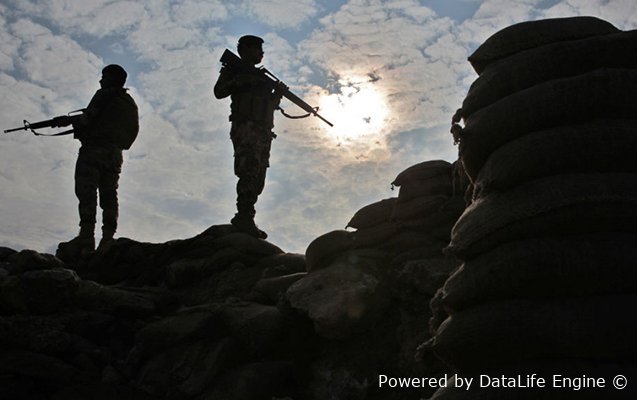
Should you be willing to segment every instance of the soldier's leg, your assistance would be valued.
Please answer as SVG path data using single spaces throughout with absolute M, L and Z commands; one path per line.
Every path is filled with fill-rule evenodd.
M 269 166 L 269 161 L 271 144 L 271 140 L 267 140 L 259 143 L 258 149 L 258 159 L 256 175 L 255 184 L 255 192 L 257 197 L 263 192 L 265 185 L 266 176 L 267 170 Z
M 114 152 L 105 159 L 101 170 L 99 185 L 99 203 L 102 210 L 102 238 L 100 245 L 113 239 L 114 233 L 116 232 L 118 223 L 118 198 L 117 193 L 119 177 L 121 171 L 122 159 L 121 152 Z
M 234 149 L 234 173 L 239 179 L 237 183 L 237 207 L 238 215 L 244 218 L 253 218 L 255 214 L 254 208 L 258 195 L 256 182 L 258 175 L 258 164 L 259 160 L 256 145 L 256 133 L 252 124 L 248 122 L 234 124 L 231 133 L 231 137 Z
M 259 171 L 255 152 L 248 149 L 243 149 L 235 153 L 235 175 L 239 178 L 236 186 L 237 194 L 237 209 L 239 214 L 252 218 L 255 216 L 255 206 L 259 192 L 258 193 L 259 185 L 258 179 L 259 177 Z
M 70 241 L 61 243 L 60 246 L 71 246 L 77 249 L 79 254 L 94 250 L 95 245 L 94 238 L 94 231 L 96 218 L 97 196 L 97 192 L 99 177 L 99 170 L 96 165 L 89 149 L 82 147 L 79 152 L 75 170 L 75 193 L 78 200 L 78 208 L 80 220 L 80 234 Z
M 85 148 L 81 148 L 77 159 L 75 173 L 75 193 L 78 200 L 78 208 L 80 219 L 80 226 L 94 226 L 96 222 L 97 192 L 99 179 L 99 170 L 89 150 Z

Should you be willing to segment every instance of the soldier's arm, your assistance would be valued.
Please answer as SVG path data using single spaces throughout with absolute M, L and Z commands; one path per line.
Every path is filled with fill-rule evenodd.
M 229 70 L 222 66 L 219 77 L 214 87 L 214 94 L 217 99 L 222 99 L 227 97 L 232 94 L 233 86 L 233 74 Z
M 83 128 L 89 126 L 97 117 L 102 111 L 107 101 L 108 93 L 103 89 L 99 89 L 92 98 L 87 107 L 81 115 L 73 117 L 72 121 L 74 128 Z

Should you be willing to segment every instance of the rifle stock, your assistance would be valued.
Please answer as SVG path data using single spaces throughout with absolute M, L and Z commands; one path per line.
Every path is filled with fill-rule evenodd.
M 327 120 L 318 113 L 318 107 L 313 107 L 311 106 L 299 97 L 287 89 L 282 95 L 284 97 L 308 113 L 317 117 L 333 128 L 333 124 Z M 247 68 L 248 66 L 244 63 L 242 59 L 231 51 L 226 48 L 220 60 L 223 65 L 232 68 Z M 277 82 L 282 82 L 265 68 L 257 69 L 257 71 L 272 84 L 272 88 Z

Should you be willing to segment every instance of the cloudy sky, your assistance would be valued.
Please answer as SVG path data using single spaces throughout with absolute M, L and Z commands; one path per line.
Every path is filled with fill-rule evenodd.
M 312 239 L 334 229 L 343 229 L 358 208 L 398 194 L 389 187 L 396 174 L 416 163 L 433 159 L 456 160 L 457 151 L 448 132 L 450 117 L 461 104 L 471 82 L 478 77 L 465 59 L 491 34 L 514 23 L 543 18 L 582 15 L 598 16 L 625 30 L 637 28 L 637 2 L 633 0 L 415 0 L 375 1 L 254 0 L 232 1 L 198 0 L 169 1 L 83 0 L 1 0 L 0 7 L 0 120 L 3 130 L 21 125 L 23 118 L 33 122 L 85 107 L 97 88 L 102 66 L 118 62 L 130 72 L 127 86 L 141 109 L 141 134 L 131 150 L 126 152 L 120 183 L 120 227 L 117 235 L 154 243 L 194 236 L 212 225 L 228 223 L 235 211 L 235 178 L 232 172 L 232 147 L 229 138 L 229 100 L 215 100 L 211 92 L 220 67 L 218 60 L 226 47 L 234 51 L 238 37 L 252 33 L 266 39 L 264 65 L 336 125 L 332 129 L 317 119 L 287 120 L 277 112 L 272 157 L 265 190 L 257 205 L 257 224 L 269 233 L 269 240 L 289 252 L 303 252 Z M 77 203 L 73 191 L 73 171 L 79 143 L 69 137 L 45 138 L 22 132 L 0 135 L 0 246 L 54 253 L 58 242 L 72 238 L 78 231 Z M 285 100 L 282 105 L 290 115 L 301 111 Z

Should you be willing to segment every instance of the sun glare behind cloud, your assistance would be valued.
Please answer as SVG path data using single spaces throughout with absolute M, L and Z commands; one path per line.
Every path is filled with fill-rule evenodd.
M 327 129 L 328 134 L 340 144 L 359 144 L 363 142 L 374 141 L 383 133 L 388 112 L 384 98 L 380 92 L 370 84 L 355 85 L 351 84 L 340 87 L 340 92 L 322 96 L 319 101 L 320 113 L 334 123 L 334 127 Z

